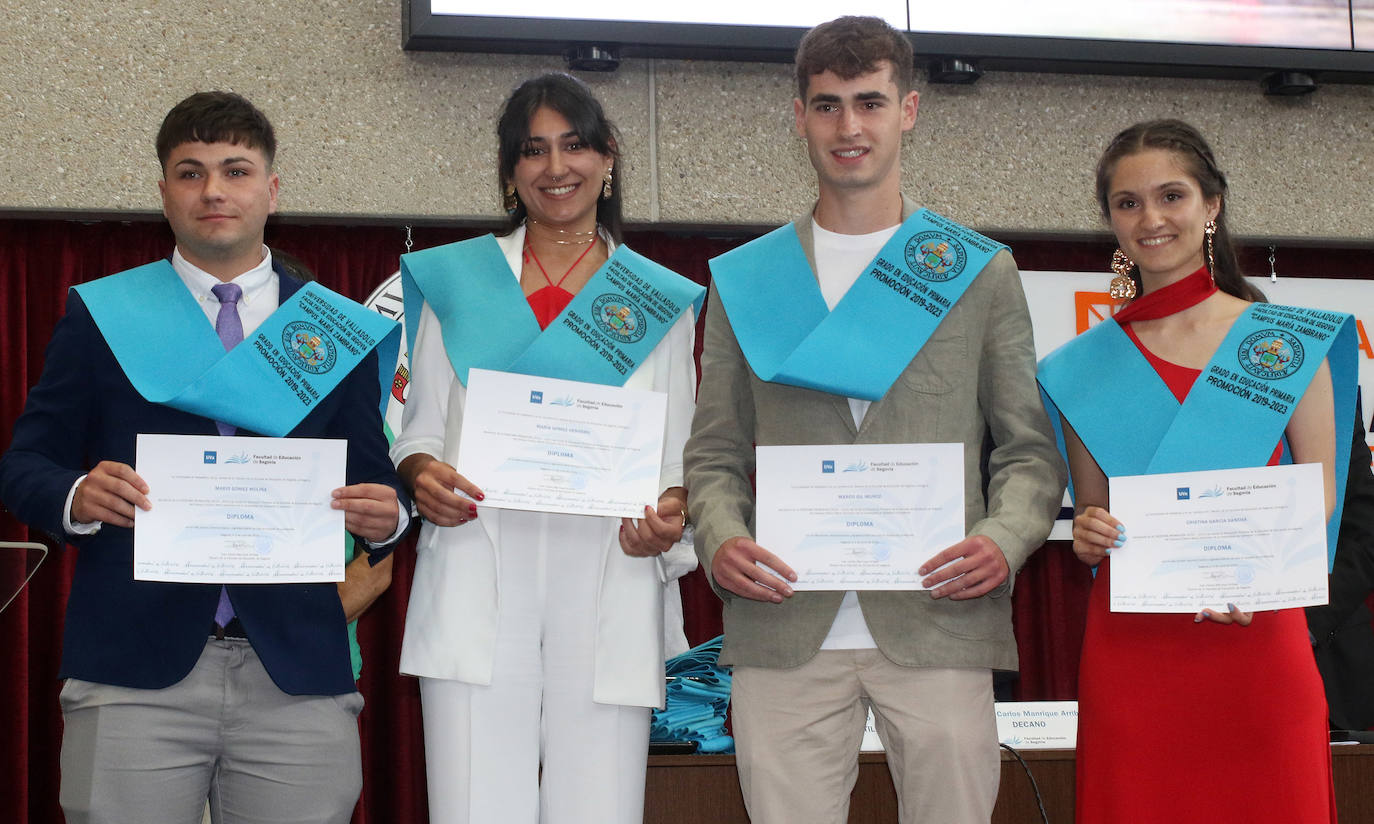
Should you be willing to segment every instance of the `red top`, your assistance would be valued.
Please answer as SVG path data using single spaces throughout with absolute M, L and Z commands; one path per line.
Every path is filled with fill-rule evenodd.
M 547 285 L 528 295 L 527 300 L 542 330 L 552 322 L 574 298 L 574 294 L 562 288 L 562 284 L 596 244 L 594 238 L 563 275 L 558 282 L 554 283 L 542 265 L 526 237 L 524 249 L 524 259 L 526 263 L 533 262 L 546 279 Z
M 546 328 L 563 310 L 573 299 L 574 295 L 561 287 L 550 284 L 539 289 L 527 296 L 527 300 L 542 330 Z

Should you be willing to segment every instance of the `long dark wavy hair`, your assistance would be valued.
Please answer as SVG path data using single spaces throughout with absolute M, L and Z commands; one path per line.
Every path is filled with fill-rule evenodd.
M 622 194 L 625 178 L 618 148 L 618 132 L 589 88 L 581 81 L 564 73 L 549 73 L 523 82 L 506 100 L 497 124 L 499 185 L 502 191 L 513 179 L 514 170 L 529 135 L 529 125 L 536 111 L 546 106 L 562 115 L 581 139 L 593 150 L 614 160 L 612 197 L 597 200 L 597 222 L 618 244 L 622 238 Z M 504 233 L 512 232 L 526 219 L 527 210 L 524 202 L 518 202 Z M 590 184 L 599 186 L 599 180 Z
M 1227 181 L 1217 164 L 1212 149 L 1196 128 L 1185 122 L 1173 119 L 1161 119 L 1138 123 L 1118 133 L 1107 146 L 1096 166 L 1096 195 L 1103 219 L 1110 220 L 1109 188 L 1116 166 L 1121 159 L 1148 149 L 1160 149 L 1173 152 L 1180 165 L 1196 182 L 1205 198 L 1219 200 L 1220 207 L 1215 219 L 1217 229 L 1213 237 L 1213 278 L 1219 290 L 1246 300 L 1260 302 L 1266 301 L 1265 295 L 1244 279 L 1226 219 Z M 1133 266 L 1130 275 L 1136 283 L 1138 294 L 1144 291 L 1138 266 Z

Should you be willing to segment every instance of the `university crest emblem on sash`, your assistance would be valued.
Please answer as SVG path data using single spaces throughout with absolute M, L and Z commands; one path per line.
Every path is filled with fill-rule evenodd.
M 337 361 L 337 351 L 335 343 L 318 327 L 303 321 L 295 321 L 287 324 L 283 329 L 283 349 L 289 353 L 300 368 L 313 374 L 322 374 L 331 370 Z
M 621 295 L 610 293 L 599 296 L 593 303 L 593 315 L 601 329 L 617 340 L 632 344 L 642 339 L 645 333 L 645 319 L 641 310 L 631 304 L 627 298 Z
M 1303 344 L 1296 336 L 1278 329 L 1266 329 L 1248 335 L 1239 347 L 1238 358 L 1241 367 L 1252 376 L 1269 380 L 1275 380 L 1285 378 L 1297 372 L 1302 365 L 1304 358 Z
M 934 231 L 925 231 L 914 235 L 906 244 L 904 257 L 913 274 L 928 281 L 943 282 L 957 277 L 963 270 L 967 261 L 967 254 L 961 242 L 945 233 Z

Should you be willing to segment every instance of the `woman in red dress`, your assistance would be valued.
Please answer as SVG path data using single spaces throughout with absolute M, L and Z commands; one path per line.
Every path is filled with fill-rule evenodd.
M 1301 608 L 1249 614 L 1232 605 L 1212 604 L 1193 615 L 1110 613 L 1110 553 L 1129 550 L 1130 527 L 1110 515 L 1107 477 L 1067 423 L 1064 432 L 1076 503 L 1073 549 L 1080 560 L 1097 568 L 1081 662 L 1076 820 L 1081 824 L 1216 822 L 1327 824 L 1336 820 L 1323 688 L 1314 662 Z M 1243 310 L 1264 296 L 1243 281 L 1225 224 L 1226 183 L 1205 140 L 1189 125 L 1176 121 L 1155 121 L 1130 127 L 1112 141 L 1097 166 L 1097 200 L 1128 260 L 1117 267 L 1139 294 L 1114 317 L 1180 402 Z M 1335 502 L 1333 398 L 1329 367 L 1323 363 L 1287 424 L 1285 436 L 1295 462 L 1323 463 L 1328 517 Z M 1122 421 L 1122 437 L 1130 437 L 1130 398 L 1103 396 L 1104 413 Z M 1113 286 L 1131 292 L 1121 277 Z

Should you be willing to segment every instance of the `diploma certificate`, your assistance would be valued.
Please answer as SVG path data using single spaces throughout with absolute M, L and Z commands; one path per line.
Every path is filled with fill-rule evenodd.
M 484 491 L 483 506 L 548 512 L 640 518 L 658 500 L 666 415 L 667 394 L 472 368 L 469 374 L 458 456 L 459 471 Z
M 332 509 L 332 490 L 344 485 L 347 441 L 322 439 L 164 435 L 140 434 L 137 439 L 136 470 L 148 485 L 152 510 L 135 510 L 134 549 L 135 580 L 208 583 L 329 582 L 343 580 L 344 511 Z
M 1125 526 L 1127 541 L 1111 553 L 1111 610 L 1115 612 L 1193 613 L 1204 607 L 1224 611 L 1229 603 L 1247 611 L 1327 604 L 1327 560 L 1322 471 L 1319 464 L 1295 465 L 1110 478 L 1111 513 Z
M 963 444 L 860 444 L 820 446 L 761 446 L 756 449 L 757 543 L 782 558 L 797 574 L 795 590 L 924 590 L 917 570 L 930 557 L 964 538 Z

